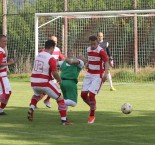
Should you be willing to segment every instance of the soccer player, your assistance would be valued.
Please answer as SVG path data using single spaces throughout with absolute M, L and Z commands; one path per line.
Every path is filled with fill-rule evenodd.
M 50 40 L 53 40 L 55 43 L 56 44 L 54 50 L 52 54 L 52 58 L 53 56 L 56 60 L 57 61 L 62 60 L 66 59 L 65 58 L 62 54 L 60 50 L 57 46 L 58 41 L 56 36 L 52 35 L 50 36 Z M 51 108 L 50 98 L 48 95 L 47 97 L 44 101 L 44 104 L 49 108 Z M 37 102 L 41 100 L 46 94 L 41 94 L 40 97 L 37 98 Z M 58 86 L 59 86 L 56 81 L 55 79 L 53 80 L 52 81 Z M 39 52 L 41 52 L 45 51 L 45 49 L 43 49 Z M 37 106 L 36 107 L 37 109 Z
M 56 45 L 55 46 L 54 50 L 52 54 L 52 58 L 53 56 L 57 61 L 60 60 L 64 60 L 65 58 L 62 54 L 60 50 L 57 46 L 58 41 L 56 36 L 52 35 L 51 35 L 50 39 L 54 41 Z M 50 98 L 48 95 L 47 97 L 44 101 L 44 104 L 49 108 L 51 108 Z M 55 84 L 56 82 L 56 80 L 52 80 L 54 81 Z
M 0 103 L 1 101 L 0 108 L 0 115 L 5 115 L 7 114 L 3 111 L 6 106 L 11 95 L 11 88 L 7 75 L 7 67 L 10 65 L 14 64 L 14 60 L 12 59 L 10 59 L 7 63 L 7 55 L 6 50 L 7 42 L 7 38 L 6 36 L 1 34 L 0 37 Z
M 69 106 L 75 107 L 77 103 L 77 98 L 78 94 L 77 89 L 78 77 L 80 72 L 84 66 L 85 61 L 86 61 L 84 57 L 82 56 L 76 57 L 78 58 L 72 58 L 74 57 L 70 55 L 70 59 L 68 58 L 65 59 L 65 61 L 59 61 L 58 64 L 60 66 L 61 72 L 60 76 L 62 81 L 62 85 L 61 83 L 60 87 L 63 94 L 64 100 L 65 98 L 65 103 L 68 109 L 68 105 Z M 71 49 L 70 52 L 71 54 Z
M 102 48 L 98 45 L 98 41 L 96 36 L 91 36 L 89 37 L 90 47 L 87 48 L 88 58 L 87 71 L 84 79 L 83 86 L 81 92 L 81 96 L 84 102 L 88 105 L 89 105 L 90 109 L 89 119 L 88 124 L 90 124 L 94 123 L 95 119 L 96 101 L 95 97 L 99 92 L 100 89 L 102 85 L 103 79 L 105 79 L 106 76 L 108 72 L 108 58 L 106 53 L 103 48 Z M 104 70 L 103 68 L 103 61 L 105 65 L 105 66 Z M 105 68 L 105 73 L 104 71 Z M 104 72 L 104 76 L 103 74 Z
M 35 98 L 38 98 L 42 93 L 46 94 L 57 101 L 59 113 L 60 113 L 62 125 L 72 125 L 72 123 L 68 122 L 66 119 L 66 106 L 63 98 L 60 92 L 60 91 L 53 81 L 51 81 L 52 79 L 51 80 L 52 75 L 60 85 L 62 82 L 58 73 L 57 72 L 56 61 L 52 56 L 51 54 L 53 53 L 55 47 L 55 43 L 53 40 L 49 40 L 45 42 L 45 51 L 39 53 L 37 57 L 35 59 L 31 77 L 31 85 L 34 92 L 33 98 L 31 102 L 29 111 L 28 112 L 28 116 L 27 116 L 29 121 L 33 121 L 33 116 L 35 108 L 37 102 Z
M 113 58 L 110 51 L 109 47 L 109 43 L 108 42 L 104 40 L 104 36 L 102 32 L 99 32 L 97 36 L 98 38 L 100 48 L 101 47 L 104 49 L 108 56 L 110 61 L 110 66 L 113 67 Z M 110 85 L 110 89 L 111 91 L 115 91 L 116 90 L 113 86 L 112 83 L 112 78 L 110 73 L 110 69 L 109 68 L 108 73 L 106 79 L 107 79 Z

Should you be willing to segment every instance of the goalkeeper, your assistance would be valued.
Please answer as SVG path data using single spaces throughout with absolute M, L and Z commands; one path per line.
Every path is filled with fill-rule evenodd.
M 110 66 L 113 67 L 113 58 L 110 51 L 109 47 L 109 43 L 108 42 L 104 40 L 104 36 L 102 32 L 100 32 L 97 34 L 99 45 L 99 46 L 103 48 L 107 54 L 107 55 L 109 58 L 110 62 Z M 115 91 L 116 89 L 113 87 L 111 73 L 110 75 L 110 70 L 108 70 L 108 73 L 106 78 L 110 85 L 110 89 L 111 91 Z

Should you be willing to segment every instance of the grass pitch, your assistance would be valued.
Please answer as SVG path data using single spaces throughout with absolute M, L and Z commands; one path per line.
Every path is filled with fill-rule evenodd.
M 103 85 L 101 91 L 96 97 L 97 101 L 97 105 L 96 118 L 95 123 L 90 125 L 87 124 L 89 107 L 79 97 L 77 106 L 73 108 L 69 108 L 68 113 L 68 119 L 75 124 L 72 126 L 64 126 L 60 125 L 60 120 L 55 100 L 51 100 L 52 105 L 51 109 L 45 107 L 42 99 L 38 104 L 39 109 L 35 109 L 34 120 L 32 123 L 27 120 L 27 113 L 30 100 L 33 93 L 29 82 L 11 82 L 13 92 L 7 107 L 4 111 L 9 115 L 5 116 L 0 116 L 0 145 L 95 145 L 155 145 L 155 88 L 153 84 L 119 84 L 121 85 L 116 84 L 115 87 L 118 91 L 111 92 L 107 83 Z M 132 104 L 133 108 L 133 112 L 128 115 L 122 114 L 120 110 L 121 105 L 126 102 Z M 81 85 L 79 85 L 79 95 L 80 93 Z

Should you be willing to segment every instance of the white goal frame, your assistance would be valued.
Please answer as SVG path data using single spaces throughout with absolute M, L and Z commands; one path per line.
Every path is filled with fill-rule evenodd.
M 127 16 L 127 15 L 129 16 L 133 16 L 133 14 L 144 13 L 153 13 L 154 16 L 155 14 L 155 9 L 147 9 L 145 10 L 127 10 L 111 11 L 95 11 L 79 12 L 66 12 L 50 13 L 35 13 L 35 57 L 38 53 L 38 29 L 43 26 L 44 26 L 52 21 L 61 17 L 68 16 L 86 15 L 90 16 L 91 15 L 113 15 L 111 14 L 115 15 L 116 18 L 116 15 Z M 44 24 L 40 26 L 38 26 L 38 17 L 41 16 L 55 16 L 57 17 Z M 149 15 L 144 15 L 147 16 Z

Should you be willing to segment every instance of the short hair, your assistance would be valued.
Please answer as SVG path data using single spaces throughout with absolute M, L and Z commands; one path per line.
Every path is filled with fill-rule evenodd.
M 89 37 L 89 41 L 94 41 L 98 40 L 96 36 L 93 35 Z
M 0 34 L 0 39 L 4 37 L 6 38 L 6 36 L 2 34 Z
M 52 46 L 54 49 L 55 46 L 55 42 L 52 40 L 47 40 L 45 43 L 45 49 L 50 49 Z

